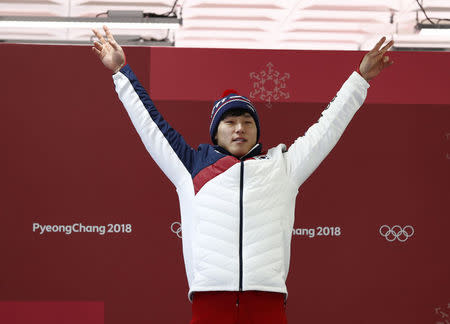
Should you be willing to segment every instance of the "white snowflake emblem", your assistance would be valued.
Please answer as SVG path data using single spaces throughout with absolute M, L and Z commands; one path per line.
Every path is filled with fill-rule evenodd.
M 273 65 L 270 61 L 266 66 L 267 70 L 263 70 L 258 73 L 256 72 L 249 73 L 250 79 L 254 79 L 253 85 L 253 89 L 250 93 L 250 98 L 256 98 L 265 101 L 268 108 L 272 107 L 272 102 L 281 99 L 279 98 L 287 99 L 290 97 L 289 92 L 285 92 L 286 86 L 286 80 L 290 78 L 290 74 L 285 72 L 282 77 L 280 72 L 275 70 Z

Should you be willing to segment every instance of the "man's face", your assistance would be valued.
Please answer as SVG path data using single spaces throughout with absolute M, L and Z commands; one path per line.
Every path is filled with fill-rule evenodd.
M 218 145 L 222 147 L 235 156 L 239 158 L 246 154 L 256 145 L 257 137 L 257 129 L 254 118 L 247 112 L 239 116 L 228 115 L 220 121 L 215 138 Z

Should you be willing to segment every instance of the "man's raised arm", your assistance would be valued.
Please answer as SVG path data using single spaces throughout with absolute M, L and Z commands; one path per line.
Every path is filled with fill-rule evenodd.
M 375 46 L 375 47 L 364 56 L 357 69 L 347 80 L 341 88 L 333 100 L 323 112 L 317 123 L 311 126 L 304 135 L 300 137 L 294 142 L 286 153 L 287 171 L 295 183 L 300 186 L 320 164 L 336 144 L 347 126 L 354 115 L 363 103 L 366 97 L 369 86 L 368 82 L 377 76 L 387 67 L 393 64 L 389 57 L 384 54 L 392 47 L 394 41 L 391 41 L 381 48 L 386 39 L 384 36 Z
M 176 187 L 185 180 L 186 177 L 190 177 L 192 166 L 193 157 L 196 151 L 186 144 L 182 136 L 169 125 L 155 107 L 150 97 L 133 72 L 130 67 L 126 62 L 124 51 L 115 40 L 108 28 L 104 25 L 104 30 L 106 34 L 106 40 L 97 30 L 93 30 L 99 41 L 94 42 L 93 52 L 97 55 L 106 68 L 112 71 L 115 89 L 144 145 L 154 160 L 166 175 Z

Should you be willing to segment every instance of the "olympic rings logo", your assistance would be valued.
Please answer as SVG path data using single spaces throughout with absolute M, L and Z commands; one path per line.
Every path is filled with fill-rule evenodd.
M 412 237 L 414 233 L 414 229 L 411 225 L 407 225 L 402 228 L 401 226 L 397 225 L 393 226 L 392 228 L 387 225 L 382 225 L 379 230 L 380 235 L 386 238 L 387 241 L 392 242 L 396 240 L 396 239 L 401 242 L 405 242 L 408 238 Z
M 176 234 L 179 238 L 182 238 L 182 232 L 181 223 L 179 222 L 175 222 L 171 224 L 171 231 Z

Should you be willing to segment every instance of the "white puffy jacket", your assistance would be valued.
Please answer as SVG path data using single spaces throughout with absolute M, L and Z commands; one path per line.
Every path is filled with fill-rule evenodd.
M 298 138 L 287 150 L 284 143 L 268 150 L 265 154 L 261 154 L 261 144 L 256 145 L 245 157 L 238 159 L 219 146 L 202 144 L 196 149 L 191 148 L 176 131 L 172 129 L 155 108 L 150 98 L 127 64 L 113 77 L 117 92 L 145 146 L 152 157 L 175 186 L 179 197 L 182 224 L 184 261 L 189 285 L 189 298 L 195 291 L 238 291 L 253 290 L 287 293 L 285 282 L 289 268 L 291 242 L 296 196 L 300 186 L 318 166 L 335 145 L 353 116 L 365 99 L 369 84 L 355 71 L 345 83 L 319 119 L 303 136 Z

